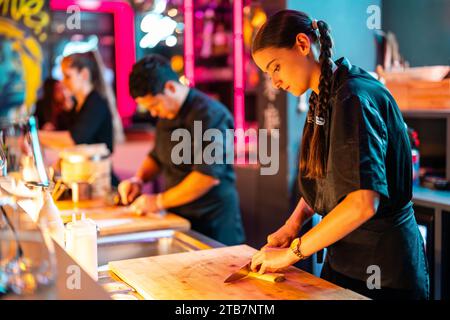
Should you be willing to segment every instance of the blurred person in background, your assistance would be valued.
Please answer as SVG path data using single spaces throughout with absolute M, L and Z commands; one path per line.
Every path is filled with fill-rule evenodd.
M 107 90 L 100 68 L 96 52 L 90 51 L 83 53 L 75 53 L 63 58 L 61 65 L 63 74 L 62 84 L 69 90 L 76 100 L 76 104 L 73 109 L 72 113 L 71 125 L 67 131 L 40 131 L 40 141 L 45 146 L 55 148 L 65 148 L 80 144 L 92 144 L 105 143 L 111 154 L 113 153 L 115 139 L 114 134 L 113 116 L 117 115 L 117 111 L 111 111 L 116 108 L 107 99 Z M 113 173 L 112 180 L 112 185 L 117 186 L 119 181 Z M 116 130 L 119 134 L 119 139 L 123 139 L 123 130 Z
M 38 121 L 39 129 L 44 130 L 68 130 L 71 124 L 71 114 L 75 102 L 70 94 L 60 81 L 52 78 L 49 78 L 45 80 L 43 88 L 43 94 L 36 104 L 36 109 L 34 114 Z

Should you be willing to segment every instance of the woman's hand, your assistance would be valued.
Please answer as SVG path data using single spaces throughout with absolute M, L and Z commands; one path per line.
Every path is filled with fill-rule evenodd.
M 139 215 L 156 214 L 160 212 L 160 210 L 157 205 L 157 196 L 155 195 L 140 195 L 130 206 L 130 207 L 135 213 Z
M 47 122 L 42 126 L 42 130 L 47 131 L 52 131 L 56 130 L 55 125 L 54 127 L 53 123 L 49 122 Z
M 286 248 L 289 247 L 294 238 L 297 236 L 298 232 L 298 228 L 289 223 L 287 223 L 284 225 L 275 232 L 271 234 L 267 237 L 267 242 L 266 247 Z
M 253 256 L 251 264 L 251 270 L 254 272 L 258 272 L 262 274 L 266 272 L 274 272 L 288 267 L 299 261 L 299 258 L 294 254 L 290 248 L 276 248 L 264 247 Z M 260 266 L 259 271 L 258 270 L 258 266 Z

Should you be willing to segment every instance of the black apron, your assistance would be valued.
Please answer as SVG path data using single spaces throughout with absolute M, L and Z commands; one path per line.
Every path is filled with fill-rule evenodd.
M 411 150 L 407 133 L 401 114 L 394 100 L 385 87 L 364 71 L 351 65 L 346 58 L 336 61 L 338 68 L 333 76 L 330 109 L 324 127 L 326 139 L 326 176 L 322 179 L 306 179 L 301 171 L 299 177 L 300 191 L 306 202 L 319 214 L 324 216 L 335 208 L 349 193 L 359 190 L 372 190 L 380 194 L 380 204 L 375 216 L 345 237 L 327 248 L 326 267 L 349 279 L 347 288 L 357 290 L 349 284 L 354 280 L 364 284 L 372 274 L 372 266 L 379 267 L 381 289 L 408 291 L 407 297 L 421 299 L 429 299 L 429 279 L 424 244 L 415 219 L 411 201 L 412 195 Z M 305 126 L 314 125 L 306 122 Z

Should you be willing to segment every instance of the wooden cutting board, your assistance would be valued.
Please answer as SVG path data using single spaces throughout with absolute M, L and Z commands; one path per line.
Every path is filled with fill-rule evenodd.
M 146 231 L 170 229 L 182 231 L 190 230 L 190 222 L 187 220 L 175 214 L 168 213 L 162 217 L 142 216 L 138 216 L 131 211 L 128 207 L 118 206 L 90 206 L 85 205 L 78 208 L 77 220 L 80 218 L 81 212 L 84 212 L 87 218 L 90 218 L 96 222 L 100 230 L 100 236 L 104 236 L 117 234 Z M 64 222 L 71 221 L 71 217 L 74 212 L 74 209 L 68 209 L 68 204 L 57 204 Z
M 286 281 L 278 283 L 271 283 L 263 280 L 246 278 L 232 283 L 223 283 L 230 274 L 249 261 L 256 250 L 246 245 L 229 247 L 136 259 L 109 262 L 109 267 L 116 275 L 132 287 L 142 296 L 146 299 L 179 300 L 195 299 L 204 300 L 223 299 L 227 300 L 272 299 L 324 299 L 339 300 L 356 299 L 361 300 L 366 298 L 358 294 L 335 285 L 294 267 L 290 267 L 285 273 Z

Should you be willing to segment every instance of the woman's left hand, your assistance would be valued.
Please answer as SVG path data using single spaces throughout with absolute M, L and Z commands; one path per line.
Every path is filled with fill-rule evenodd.
M 254 273 L 257 271 L 261 274 L 268 272 L 274 272 L 288 267 L 299 261 L 299 258 L 294 254 L 290 248 L 282 248 L 264 247 L 253 256 L 251 264 L 251 269 Z M 258 270 L 258 266 L 260 266 L 259 271 Z

